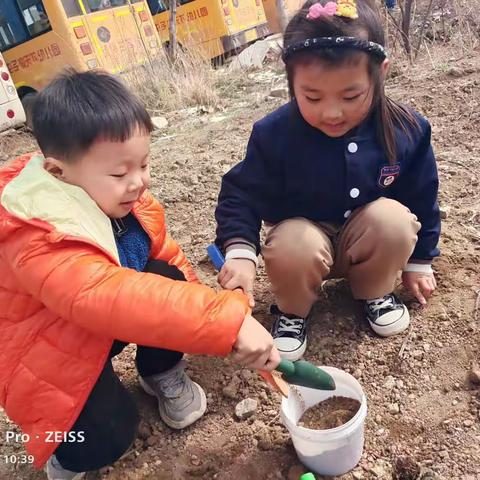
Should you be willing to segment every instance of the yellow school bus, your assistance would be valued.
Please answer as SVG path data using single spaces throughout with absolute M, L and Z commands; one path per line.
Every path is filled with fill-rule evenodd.
M 25 121 L 25 114 L 9 71 L 1 53 L 0 54 L 0 131 L 19 125 Z
M 180 0 L 176 15 L 177 31 L 177 40 L 182 46 L 197 50 L 206 58 L 213 58 L 221 56 L 228 52 L 233 51 L 257 39 L 266 36 L 269 32 L 261 0 Z M 169 42 L 169 0 L 147 0 L 162 42 Z
M 263 5 L 268 23 L 269 28 L 272 33 L 277 33 L 281 31 L 281 28 L 277 13 L 276 0 L 263 0 Z M 288 20 L 301 8 L 305 1 L 306 0 L 284 0 L 284 4 L 287 18 Z
M 102 68 L 112 73 L 119 72 L 135 65 L 143 63 L 156 54 L 162 47 L 146 1 L 142 0 L 0 0 L 0 47 L 21 98 L 26 98 L 47 84 L 50 80 L 67 66 L 80 70 Z

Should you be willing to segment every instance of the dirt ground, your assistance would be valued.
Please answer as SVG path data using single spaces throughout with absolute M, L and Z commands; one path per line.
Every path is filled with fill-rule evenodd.
M 397 64 L 388 85 L 390 95 L 415 107 L 431 120 L 441 182 L 440 202 L 445 212 L 441 242 L 442 255 L 435 263 L 439 288 L 425 309 L 399 290 L 411 308 L 412 326 L 408 333 L 393 339 L 380 339 L 371 332 L 344 281 L 328 282 L 322 291 L 312 319 L 306 359 L 318 364 L 335 366 L 352 373 L 362 384 L 368 399 L 364 454 L 358 467 L 341 479 L 399 479 L 420 478 L 474 480 L 480 478 L 480 387 L 467 378 L 473 363 L 480 362 L 480 315 L 478 306 L 480 263 L 480 190 L 479 186 L 480 150 L 480 61 L 478 52 L 456 57 L 443 53 L 441 59 L 429 56 L 412 68 Z M 155 402 L 138 388 L 131 347 L 115 360 L 115 368 L 137 400 L 144 420 L 134 449 L 128 457 L 101 472 L 89 474 L 89 478 L 122 479 L 297 479 L 302 470 L 288 435 L 279 418 L 280 398 L 253 372 L 238 369 L 231 361 L 204 357 L 189 358 L 191 376 L 204 387 L 208 395 L 208 412 L 197 424 L 181 432 L 173 431 L 160 422 Z M 214 238 L 214 211 L 221 175 L 242 158 L 252 123 L 283 103 L 285 99 L 268 96 L 272 89 L 285 84 L 277 66 L 244 75 L 243 82 L 230 88 L 220 110 L 205 113 L 193 108 L 168 115 L 169 128 L 155 133 L 152 140 L 153 192 L 165 204 L 170 231 L 187 253 L 202 279 L 211 286 L 216 286 L 215 273 L 205 257 L 205 248 Z M 6 442 L 5 433 L 16 429 L 0 412 L 0 480 L 43 480 L 44 474 L 26 465 L 10 465 L 3 456 L 24 451 L 20 442 Z M 34 142 L 28 132 L 20 131 L 0 137 L 1 161 L 34 148 Z M 272 298 L 261 267 L 256 292 L 256 317 L 270 325 L 264 313 Z M 258 409 L 252 417 L 240 423 L 234 415 L 235 405 L 244 398 L 258 399 Z

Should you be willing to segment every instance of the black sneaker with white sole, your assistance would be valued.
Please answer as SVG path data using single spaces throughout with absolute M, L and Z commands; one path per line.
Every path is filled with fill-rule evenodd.
M 395 335 L 402 332 L 408 328 L 410 321 L 409 313 L 407 307 L 392 293 L 379 298 L 364 301 L 364 307 L 366 315 L 372 329 L 379 335 L 385 337 Z
M 293 361 L 300 359 L 303 355 L 306 349 L 307 341 L 307 323 L 306 319 L 290 314 L 285 314 L 275 305 L 270 305 L 270 314 L 274 316 L 274 321 L 271 329 L 271 333 L 275 344 L 282 358 Z

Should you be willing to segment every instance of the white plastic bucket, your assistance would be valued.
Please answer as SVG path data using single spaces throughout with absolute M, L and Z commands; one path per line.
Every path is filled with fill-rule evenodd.
M 324 366 L 320 367 L 334 377 L 337 389 L 333 391 L 325 391 L 296 386 L 290 389 L 288 398 L 282 398 L 281 413 L 282 421 L 289 431 L 297 454 L 301 462 L 312 471 L 322 475 L 341 475 L 354 468 L 360 460 L 363 451 L 364 439 L 364 423 L 367 412 L 367 404 L 366 397 L 360 384 L 353 376 L 337 368 Z M 305 411 L 316 404 L 333 396 L 342 396 L 356 399 L 361 403 L 360 408 L 354 417 L 346 423 L 336 428 L 324 430 L 313 430 L 298 426 L 297 423 Z

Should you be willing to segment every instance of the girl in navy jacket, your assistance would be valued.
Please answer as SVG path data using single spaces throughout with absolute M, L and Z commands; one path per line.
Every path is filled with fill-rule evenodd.
M 437 286 L 430 262 L 439 254 L 437 246 L 440 232 L 440 219 L 437 201 L 438 181 L 436 165 L 430 142 L 430 125 L 422 116 L 385 96 L 384 81 L 389 65 L 384 46 L 384 33 L 372 0 L 340 0 L 336 2 L 308 1 L 292 19 L 285 32 L 283 56 L 292 100 L 255 124 L 249 141 L 245 159 L 224 175 L 216 213 L 218 245 L 225 250 L 226 262 L 219 275 L 219 283 L 226 289 L 243 288 L 253 301 L 253 289 L 258 253 L 262 253 L 276 303 L 270 310 L 275 317 L 271 332 L 282 356 L 293 360 L 302 357 L 306 347 L 306 318 L 317 297 L 316 290 L 326 278 L 347 278 L 354 297 L 363 302 L 366 316 L 373 330 L 383 337 L 403 332 L 409 326 L 409 312 L 393 291 L 400 270 L 403 283 L 423 305 Z M 260 247 L 259 233 L 263 221 L 266 231 L 265 245 Z

